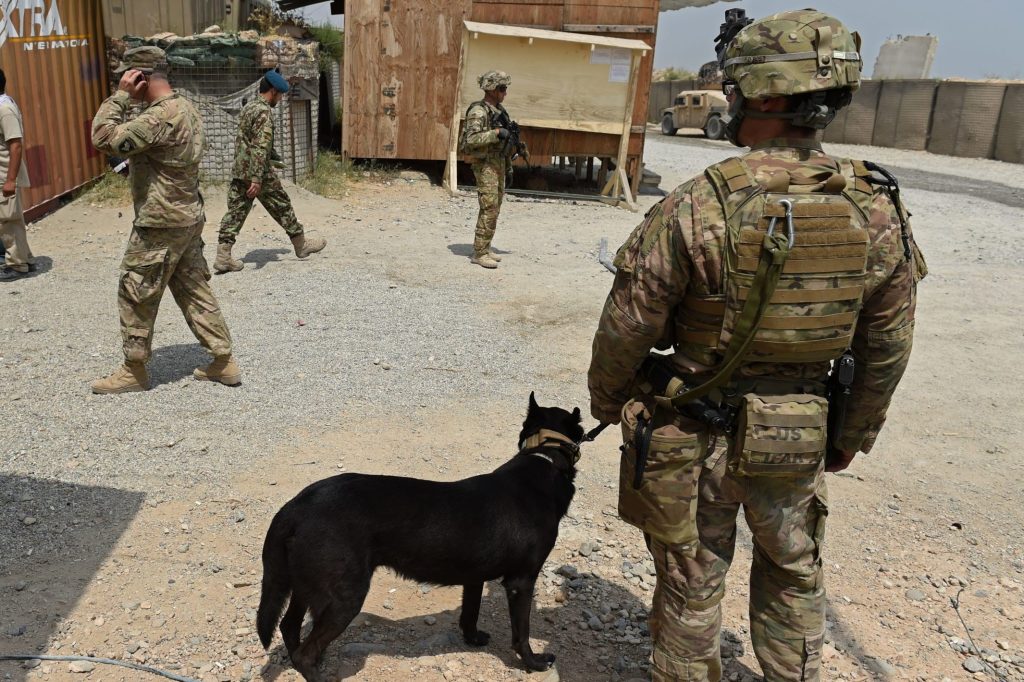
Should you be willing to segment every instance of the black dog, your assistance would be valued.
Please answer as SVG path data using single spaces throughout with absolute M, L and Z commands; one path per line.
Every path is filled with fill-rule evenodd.
M 501 578 L 509 603 L 513 647 L 528 669 L 540 671 L 551 667 L 556 656 L 531 650 L 529 628 L 535 581 L 556 540 L 560 519 L 565 515 L 574 494 L 575 465 L 583 435 L 580 412 L 540 407 L 531 393 L 528 412 L 519 439 L 520 453 L 493 472 L 454 482 L 435 482 L 402 477 L 344 474 L 313 483 L 281 508 L 270 525 L 262 553 L 264 575 L 256 625 L 262 644 L 268 648 L 287 598 L 290 603 L 279 627 L 294 667 L 310 682 L 322 680 L 316 668 L 326 647 L 343 632 L 361 609 L 375 569 L 383 565 L 410 579 L 425 583 L 463 586 L 460 628 L 468 645 L 486 646 L 490 635 L 477 629 L 483 582 Z M 311 612 L 313 628 L 300 645 L 300 630 L 307 610 Z

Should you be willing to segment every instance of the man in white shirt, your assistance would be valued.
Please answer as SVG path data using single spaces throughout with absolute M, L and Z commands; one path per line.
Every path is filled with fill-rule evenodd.
M 0 198 L 0 235 L 5 251 L 5 266 L 0 272 L 0 279 L 7 280 L 22 276 L 33 270 L 34 258 L 28 244 L 24 217 L 22 209 L 20 189 L 30 186 L 28 172 L 24 163 L 23 126 L 21 112 L 12 98 L 6 94 L 6 76 L 0 69 L 0 178 L 3 182 Z

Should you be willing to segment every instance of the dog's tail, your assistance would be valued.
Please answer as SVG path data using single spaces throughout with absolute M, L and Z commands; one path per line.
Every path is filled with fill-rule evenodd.
M 290 533 L 279 511 L 273 520 L 267 533 L 262 553 L 263 575 L 261 596 L 257 614 L 257 631 L 264 648 L 268 649 L 273 638 L 273 633 L 279 621 L 286 602 L 291 592 L 291 580 L 289 570 L 287 550 L 287 539 Z

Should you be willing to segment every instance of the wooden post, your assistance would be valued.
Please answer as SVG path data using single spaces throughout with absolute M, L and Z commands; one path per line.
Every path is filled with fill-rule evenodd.
M 574 159 L 574 179 L 578 180 L 580 178 L 582 170 L 582 164 L 583 158 L 580 156 L 576 156 Z
M 443 178 L 443 184 L 453 196 L 458 194 L 457 175 L 459 127 L 461 118 L 461 89 L 464 76 L 463 72 L 465 63 L 466 51 L 466 45 L 468 41 L 468 30 L 464 27 L 462 33 L 462 40 L 460 50 L 459 66 L 457 72 L 457 83 L 455 95 L 455 103 L 449 137 L 449 144 L 445 170 Z
M 594 157 L 588 155 L 587 160 L 587 172 L 586 179 L 588 183 L 593 182 L 594 176 Z
M 632 116 L 636 94 L 640 58 L 635 53 L 631 53 L 631 64 L 630 77 L 622 131 L 616 163 L 616 170 L 614 175 L 605 186 L 601 193 L 617 198 L 622 194 L 624 200 L 631 210 L 636 211 L 638 208 L 631 190 L 629 180 L 625 171 L 627 160 L 629 141 L 632 125 Z

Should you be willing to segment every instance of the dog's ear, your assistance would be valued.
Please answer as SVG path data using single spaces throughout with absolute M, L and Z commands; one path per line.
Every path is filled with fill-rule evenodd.
M 575 407 L 572 414 L 578 424 L 582 422 L 581 415 L 581 411 L 579 407 Z
M 533 412 L 541 407 L 537 403 L 535 399 L 535 395 L 533 391 L 531 391 L 529 398 L 528 414 Z

